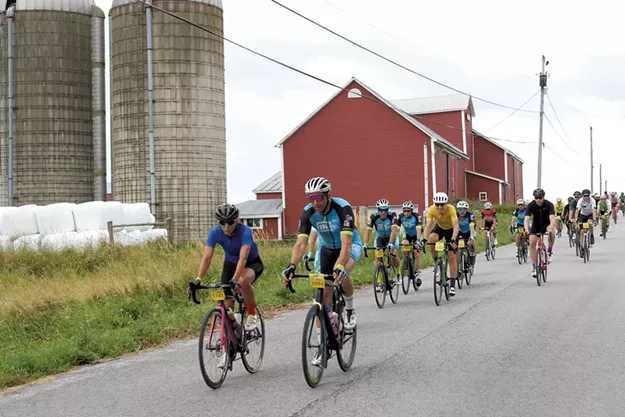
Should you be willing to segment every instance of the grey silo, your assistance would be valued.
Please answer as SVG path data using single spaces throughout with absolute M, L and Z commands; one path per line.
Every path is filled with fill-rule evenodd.
M 172 216 L 174 237 L 178 241 L 186 241 L 205 237 L 209 227 L 215 223 L 213 214 L 216 206 L 226 200 L 226 152 L 225 129 L 224 56 L 223 40 L 154 9 L 151 14 L 152 23 L 153 123 L 154 149 L 155 215 L 159 220 Z M 151 198 L 150 181 L 150 145 L 148 58 L 148 34 L 146 6 L 131 0 L 114 0 L 110 14 L 112 34 L 112 77 L 113 167 L 114 199 L 124 202 L 149 202 Z M 175 1 L 157 1 L 153 4 L 206 27 L 219 34 L 223 34 L 223 13 L 221 0 Z
M 94 198 L 94 158 L 92 86 L 92 12 L 97 11 L 92 0 L 19 0 L 6 12 L 14 16 L 11 25 L 3 18 L 0 33 L 1 86 L 0 91 L 0 204 L 22 205 L 32 203 L 43 205 L 58 202 L 85 202 Z M 12 50 L 13 58 L 13 181 L 13 201 L 8 200 L 8 119 L 8 69 L 6 65 L 8 50 Z M 9 26 L 12 26 L 13 45 L 8 45 Z

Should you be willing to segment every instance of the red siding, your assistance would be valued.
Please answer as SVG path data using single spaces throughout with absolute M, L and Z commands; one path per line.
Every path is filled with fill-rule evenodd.
M 280 192 L 278 193 L 260 193 L 256 194 L 256 198 L 257 200 L 272 199 L 282 199 L 282 193 Z
M 463 150 L 462 119 L 460 110 L 454 112 L 450 112 L 426 114 L 412 116 L 417 120 L 440 135 L 461 150 Z
M 332 100 L 283 144 L 286 211 L 286 233 L 296 233 L 301 210 L 307 203 L 304 193 L 304 186 L 307 180 L 314 176 L 324 175 L 332 182 L 334 196 L 344 198 L 354 206 L 372 205 L 380 198 L 387 198 L 393 205 L 411 199 L 419 204 L 420 209 L 424 208 L 423 146 L 430 138 L 391 109 L 364 98 L 348 99 L 346 90 Z M 372 97 L 370 93 L 354 82 L 348 88 L 359 88 L 363 95 Z
M 475 143 L 475 172 L 494 177 L 503 180 L 505 176 L 504 159 L 504 150 L 490 142 L 479 136 L 475 136 L 474 145 Z
M 472 128 L 473 116 L 470 117 L 471 120 L 469 121 L 466 120 L 466 114 L 470 111 L 466 110 L 465 113 L 465 125 L 467 150 L 466 151 L 469 157 L 469 162 L 466 166 L 467 169 L 472 170 L 472 161 L 473 157 L 472 136 Z
M 278 239 L 279 234 L 278 231 L 278 219 L 274 218 L 270 218 L 268 219 L 263 219 L 263 231 L 269 239 Z
M 486 192 L 488 201 L 495 204 L 499 204 L 499 183 L 495 181 L 485 178 L 471 174 L 467 174 L 467 178 L 468 198 L 472 200 L 479 201 L 479 192 Z

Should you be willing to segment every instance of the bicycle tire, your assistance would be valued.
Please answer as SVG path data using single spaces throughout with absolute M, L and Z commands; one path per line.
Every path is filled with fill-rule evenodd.
M 582 252 L 582 256 L 585 264 L 586 262 L 587 264 L 587 256 L 586 256 L 588 249 L 588 242 L 587 233 L 584 238 L 584 247 Z
M 464 277 L 464 265 L 463 260 L 464 262 L 464 250 L 460 250 L 460 253 L 457 262 L 458 267 L 457 268 L 457 277 L 458 289 L 462 289 L 462 285 Z
M 258 329 L 258 324 L 256 330 L 252 332 L 243 331 L 243 338 L 241 354 L 241 359 L 244 367 L 248 373 L 253 374 L 257 372 L 262 364 L 262 361 L 264 357 L 265 345 L 265 326 L 264 319 L 262 315 L 262 312 L 258 306 L 256 307 L 257 317 L 260 322 L 260 332 Z M 261 342 L 261 347 L 258 362 L 256 365 L 252 364 L 248 361 L 248 353 L 246 353 L 246 349 L 248 340 L 251 337 L 252 333 L 257 333 Z M 245 309 L 241 324 L 245 323 L 247 313 L 247 309 Z
M 587 244 L 587 250 L 585 252 L 585 256 L 588 263 L 590 259 L 590 242 L 589 244 L 590 239 L 591 238 L 587 237 L 587 241 L 586 246 Z
M 524 241 L 524 246 L 523 253 L 524 263 L 527 263 L 528 259 L 528 247 L 527 240 Z
M 357 326 L 348 334 L 344 325 L 343 313 L 345 310 L 345 301 L 341 296 L 341 301 L 339 304 L 339 324 L 340 328 L 339 337 L 340 348 L 337 352 L 337 360 L 340 368 L 346 373 L 352 366 L 355 356 L 357 344 Z M 344 343 L 349 340 L 352 340 L 352 345 L 349 354 L 346 358 L 343 353 Z
M 485 254 L 487 261 L 490 261 L 490 237 L 487 237 L 485 243 Z
M 389 292 L 390 299 L 393 304 L 397 304 L 399 296 L 399 289 L 400 285 L 397 281 L 396 277 L 397 275 L 397 271 L 395 267 L 391 266 L 387 276 Z
M 414 291 L 417 292 L 421 286 L 417 285 L 417 279 L 422 277 L 419 276 L 422 274 L 416 275 L 418 274 L 416 273 L 420 271 L 414 271 L 413 274 L 414 278 L 412 279 L 412 283 Z
M 387 289 L 386 291 L 385 273 L 383 270 L 384 267 L 380 264 L 374 269 L 373 287 L 374 295 L 377 306 L 381 309 L 384 307 L 386 295 Z M 378 284 L 381 284 L 384 289 L 383 291 L 378 291 Z M 380 271 L 381 273 L 381 281 L 380 278 Z
M 203 320 L 199 338 L 199 349 L 198 353 L 199 355 L 200 369 L 205 382 L 211 389 L 218 389 L 224 382 L 228 372 L 231 359 L 230 354 L 229 356 L 231 342 L 228 333 L 226 332 L 225 337 L 227 349 L 226 350 L 228 357 L 226 365 L 222 370 L 220 378 L 214 381 L 208 376 L 204 363 L 204 346 L 206 346 L 204 339 L 208 322 L 214 316 L 218 317 L 220 321 L 219 327 L 221 328 L 221 320 L 224 320 L 221 316 L 221 310 L 215 308 L 207 312 Z M 211 325 L 211 326 L 216 324 L 216 320 Z M 220 349 L 222 349 L 221 342 L 220 343 Z M 211 335 L 213 332 L 209 332 Z
M 542 249 L 538 247 L 537 254 L 536 275 L 537 285 L 541 287 L 542 261 Z
M 413 270 L 411 267 L 412 262 L 409 254 L 405 254 L 404 256 L 402 268 L 402 278 L 401 276 L 402 284 L 402 290 L 405 295 L 407 295 L 410 289 L 410 280 L 413 279 Z M 408 277 L 407 280 L 404 272 L 408 272 Z
M 465 268 L 467 272 L 465 275 L 465 281 L 468 287 L 471 283 L 471 280 L 473 272 L 472 271 L 473 267 L 471 264 L 470 258 L 471 256 L 470 252 L 467 251 L 467 253 L 464 259 L 465 264 Z
M 448 301 L 450 300 L 450 296 L 449 292 L 450 282 L 449 278 L 447 274 L 448 264 L 448 260 L 445 260 L 445 261 L 441 263 L 441 269 L 445 268 L 444 269 L 444 275 L 446 280 L 446 284 L 444 287 L 444 292 L 446 300 Z
M 440 259 L 437 259 L 435 265 L 433 277 L 433 283 L 434 297 L 436 305 L 439 306 L 441 302 L 443 293 L 442 278 L 440 265 L 441 263 Z
M 302 350 L 301 352 L 304 377 L 307 383 L 311 388 L 315 388 L 318 385 L 322 378 L 327 361 L 327 338 L 324 319 L 320 306 L 316 305 L 311 306 L 305 319 L 302 337 Z M 316 377 L 312 377 L 309 372 L 307 356 L 308 348 L 308 335 L 316 332 L 315 330 L 317 318 L 320 322 L 319 343 L 322 351 L 321 366 L 315 366 L 311 364 L 315 369 L 319 369 L 319 375 Z
M 607 228 L 605 222 L 606 221 L 602 221 L 602 229 L 603 239 L 605 240 L 607 237 Z

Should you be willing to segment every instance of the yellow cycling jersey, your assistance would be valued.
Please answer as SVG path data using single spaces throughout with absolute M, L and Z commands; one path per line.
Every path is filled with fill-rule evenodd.
M 443 214 L 439 213 L 435 205 L 430 206 L 428 209 L 426 218 L 428 223 L 433 220 L 434 220 L 439 227 L 446 230 L 453 228 L 453 221 L 458 220 L 455 207 L 453 205 L 447 204 L 445 208 L 445 212 Z
M 563 202 L 559 202 L 561 203 L 556 203 L 554 204 L 555 212 L 560 214 L 564 211 L 565 203 Z

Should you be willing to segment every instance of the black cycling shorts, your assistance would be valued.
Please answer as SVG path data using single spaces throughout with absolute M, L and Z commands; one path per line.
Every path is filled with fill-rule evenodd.
M 341 250 L 340 248 L 336 249 L 332 249 L 328 248 L 322 246 L 320 253 L 320 273 L 325 274 L 333 274 L 334 268 L 339 258 Z M 329 279 L 325 278 L 333 282 L 333 278 Z
M 406 234 L 404 238 L 404 240 L 407 240 L 409 244 L 413 244 L 417 242 L 417 236 L 414 236 Z
M 490 231 L 493 227 L 494 223 L 492 222 L 485 222 L 484 227 L 485 230 Z
M 376 239 L 376 247 L 383 248 L 384 248 L 389 244 L 390 240 L 390 238 L 379 237 L 377 238 Z
M 471 236 L 471 234 L 469 230 L 468 232 L 464 233 L 463 232 L 459 232 L 458 240 L 460 239 L 469 240 L 469 239 Z
M 453 228 L 447 229 L 443 229 L 437 224 L 431 233 L 436 234 L 438 235 L 439 239 L 440 240 L 445 239 L 447 243 L 451 243 L 450 242 L 453 236 Z
M 530 235 L 546 234 L 549 224 L 541 224 L 541 223 L 534 220 L 530 229 Z
M 237 264 L 232 263 L 224 259 L 224 261 L 221 278 L 221 284 L 225 285 L 229 283 L 233 278 L 236 271 Z M 253 260 L 248 260 L 245 266 L 246 269 L 251 269 L 255 272 L 255 276 L 253 283 L 258 279 L 264 270 L 264 266 L 260 257 Z
M 581 224 L 588 222 L 592 223 L 593 221 L 593 215 L 584 215 L 580 213 L 579 218 L 580 225 Z

